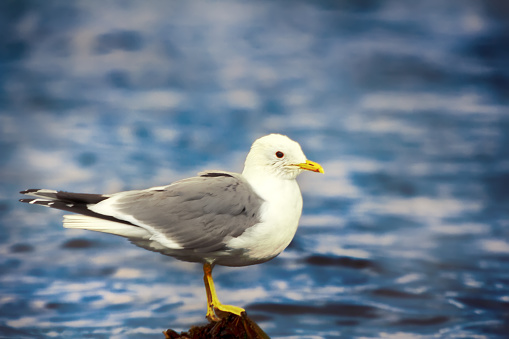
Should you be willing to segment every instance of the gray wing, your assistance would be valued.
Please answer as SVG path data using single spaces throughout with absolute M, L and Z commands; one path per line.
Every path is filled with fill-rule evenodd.
M 142 225 L 147 225 L 170 240 L 179 244 L 183 249 L 201 252 L 210 252 L 225 248 L 225 243 L 233 237 L 238 237 L 247 229 L 258 223 L 260 219 L 260 208 L 263 201 L 255 192 L 247 181 L 240 174 L 223 172 L 203 172 L 197 177 L 181 180 L 168 186 L 139 191 L 124 192 L 124 196 L 118 198 L 115 209 L 125 215 L 129 215 L 136 219 Z

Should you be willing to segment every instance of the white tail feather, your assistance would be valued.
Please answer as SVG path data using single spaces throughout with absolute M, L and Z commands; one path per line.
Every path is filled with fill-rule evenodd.
M 83 215 L 64 215 L 63 225 L 65 228 L 78 229 L 82 229 L 100 232 L 113 234 L 129 238 L 149 239 L 152 235 L 146 230 L 140 227 L 130 225 L 102 219 Z

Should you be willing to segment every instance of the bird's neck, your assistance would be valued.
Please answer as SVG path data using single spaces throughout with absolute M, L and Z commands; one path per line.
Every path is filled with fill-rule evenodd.
M 247 179 L 249 182 L 254 181 L 258 181 L 263 180 L 264 177 L 269 177 L 274 176 L 274 174 L 269 172 L 261 166 L 245 166 L 245 167 L 242 173 L 243 177 Z
M 273 172 L 268 172 L 265 167 L 259 166 L 261 167 L 251 167 L 248 169 L 245 168 L 242 174 L 244 177 L 250 184 L 259 196 L 266 201 L 278 200 L 282 198 L 286 200 L 293 198 L 298 194 L 299 200 L 301 196 L 297 181 L 293 178 L 290 179 L 279 176 Z

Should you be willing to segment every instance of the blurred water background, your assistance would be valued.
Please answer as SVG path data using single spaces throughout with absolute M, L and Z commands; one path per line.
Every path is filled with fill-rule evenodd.
M 0 2 L 0 338 L 162 338 L 161 331 L 169 327 L 180 330 L 205 322 L 205 296 L 200 265 L 185 263 L 137 248 L 121 237 L 61 228 L 62 212 L 19 203 L 18 191 L 28 188 L 50 188 L 78 192 L 105 193 L 163 185 L 207 169 L 242 170 L 244 158 L 253 140 L 272 131 L 286 134 L 300 142 L 308 158 L 324 165 L 326 175 L 305 173 L 300 177 L 305 209 L 295 241 L 281 256 L 265 264 L 243 268 L 216 268 L 214 273 L 221 301 L 241 306 L 274 338 L 505 338 L 509 332 L 509 5 L 507 1 L 437 0 L 252 1 L 19 1 Z

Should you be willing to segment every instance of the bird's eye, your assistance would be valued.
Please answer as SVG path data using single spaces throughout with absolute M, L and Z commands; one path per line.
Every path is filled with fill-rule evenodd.
M 283 158 L 284 157 L 284 153 L 280 151 L 278 151 L 274 154 L 279 158 Z

